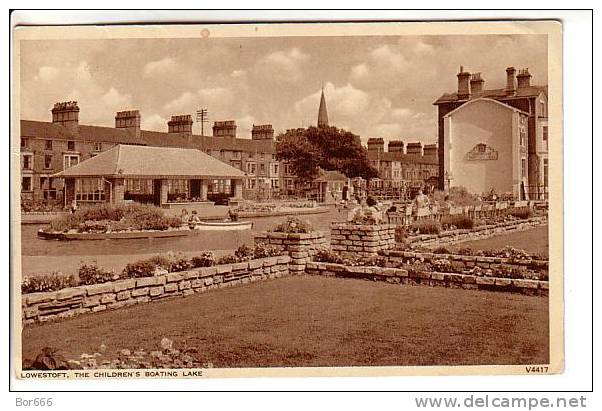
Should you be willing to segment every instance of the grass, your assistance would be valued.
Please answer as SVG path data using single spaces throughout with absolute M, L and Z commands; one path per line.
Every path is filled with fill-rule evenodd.
M 137 306 L 78 317 L 60 322 L 27 326 L 23 330 L 23 358 L 33 358 L 45 345 L 57 348 L 69 359 L 76 359 L 83 353 L 94 353 L 102 343 L 108 347 L 103 358 L 113 358 L 122 348 L 157 350 L 162 336 L 172 339 L 176 348 L 196 347 L 198 359 L 203 363 L 211 362 L 216 367 L 417 365 L 535 364 L 548 362 L 548 299 L 511 294 L 439 288 L 400 286 L 356 280 L 303 276 L 286 278 Z
M 500 249 L 508 245 L 510 245 L 516 248 L 525 250 L 527 253 L 548 256 L 549 252 L 548 226 L 546 225 L 520 232 L 515 232 L 492 237 L 486 239 L 467 242 L 464 242 L 453 248 L 464 247 L 470 247 L 476 250 L 483 250 Z

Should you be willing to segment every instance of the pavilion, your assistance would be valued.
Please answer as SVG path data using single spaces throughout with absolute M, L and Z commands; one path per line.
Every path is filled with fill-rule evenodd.
M 108 150 L 54 175 L 65 180 L 65 203 L 70 204 L 74 199 L 80 204 L 106 202 L 116 204 L 132 201 L 154 204 L 164 208 L 175 208 L 189 204 L 213 204 L 207 201 L 208 193 L 220 193 L 235 201 L 242 200 L 242 192 L 245 173 L 197 149 L 191 149 L 126 145 L 119 144 Z

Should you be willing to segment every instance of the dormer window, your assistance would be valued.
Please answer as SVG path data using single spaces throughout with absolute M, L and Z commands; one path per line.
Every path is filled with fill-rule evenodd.
M 70 151 L 75 151 L 75 141 L 68 141 L 67 144 L 67 150 Z
M 100 142 L 95 142 L 94 145 L 94 151 L 98 151 L 96 152 L 102 151 L 102 143 Z

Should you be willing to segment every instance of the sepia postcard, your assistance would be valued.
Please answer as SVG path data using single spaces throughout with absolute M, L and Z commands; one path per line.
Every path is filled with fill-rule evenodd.
M 529 374 L 555 374 L 563 372 L 562 25 L 559 21 L 418 22 L 65 26 L 19 26 L 13 31 L 11 123 L 12 358 L 14 375 L 21 379 L 68 379 Z

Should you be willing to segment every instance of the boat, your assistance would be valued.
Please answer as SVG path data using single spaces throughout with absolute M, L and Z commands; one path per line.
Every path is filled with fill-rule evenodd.
M 248 230 L 252 229 L 254 223 L 250 221 L 235 221 L 237 222 L 228 221 L 219 222 L 213 221 L 202 221 L 194 224 L 193 229 L 197 230 L 206 231 L 217 231 L 221 230 L 225 231 Z

